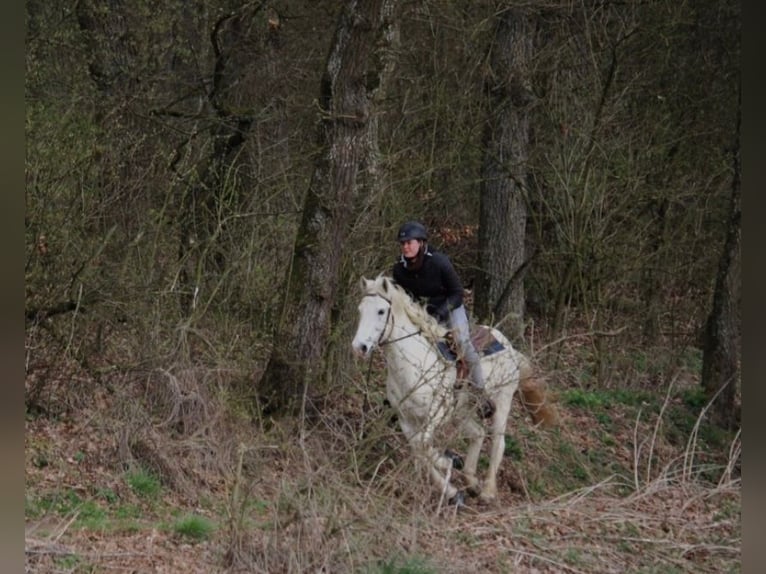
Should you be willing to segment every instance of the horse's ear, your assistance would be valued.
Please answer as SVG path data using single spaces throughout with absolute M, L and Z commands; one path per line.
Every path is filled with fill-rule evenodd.
M 369 287 L 370 281 L 368 280 L 363 276 L 362 275 L 359 282 L 359 286 L 363 293 L 369 291 Z
M 388 278 L 384 277 L 383 278 L 382 285 L 384 293 L 388 294 L 390 285 L 390 282 Z

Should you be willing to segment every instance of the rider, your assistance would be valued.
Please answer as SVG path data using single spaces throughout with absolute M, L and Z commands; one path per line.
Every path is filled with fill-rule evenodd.
M 414 300 L 425 302 L 427 311 L 441 323 L 453 330 L 460 353 L 469 367 L 472 386 L 484 395 L 481 410 L 483 417 L 491 416 L 494 410 L 493 402 L 485 394 L 485 379 L 479 356 L 470 338 L 469 324 L 463 301 L 463 286 L 449 258 L 446 254 L 431 249 L 427 243 L 428 235 L 424 225 L 416 221 L 407 221 L 398 229 L 397 238 L 400 244 L 401 255 L 393 267 L 393 280 L 406 290 Z

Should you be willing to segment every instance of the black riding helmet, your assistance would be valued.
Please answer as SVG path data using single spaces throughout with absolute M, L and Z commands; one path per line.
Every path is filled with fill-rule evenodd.
M 397 233 L 397 241 L 401 242 L 413 239 L 416 239 L 426 241 L 428 237 L 426 227 L 417 221 L 409 221 L 403 224 L 402 224 Z

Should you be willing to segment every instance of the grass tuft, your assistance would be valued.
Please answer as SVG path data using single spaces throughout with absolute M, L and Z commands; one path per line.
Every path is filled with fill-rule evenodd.
M 201 541 L 209 539 L 215 530 L 215 525 L 208 519 L 199 515 L 191 514 L 183 517 L 173 524 L 173 530 L 176 534 L 194 541 Z
M 127 483 L 135 493 L 139 497 L 147 499 L 154 499 L 158 497 L 161 491 L 161 485 L 159 479 L 151 473 L 142 468 L 139 468 L 126 474 L 125 478 Z

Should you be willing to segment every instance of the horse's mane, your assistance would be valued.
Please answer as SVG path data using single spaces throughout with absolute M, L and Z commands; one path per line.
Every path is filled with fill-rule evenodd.
M 420 329 L 427 338 L 436 341 L 444 338 L 448 330 L 426 311 L 424 307 L 413 300 L 403 288 L 394 282 L 390 277 L 379 275 L 375 280 L 369 281 L 363 280 L 365 294 L 380 295 L 391 302 L 393 312 L 404 312 L 414 325 Z

